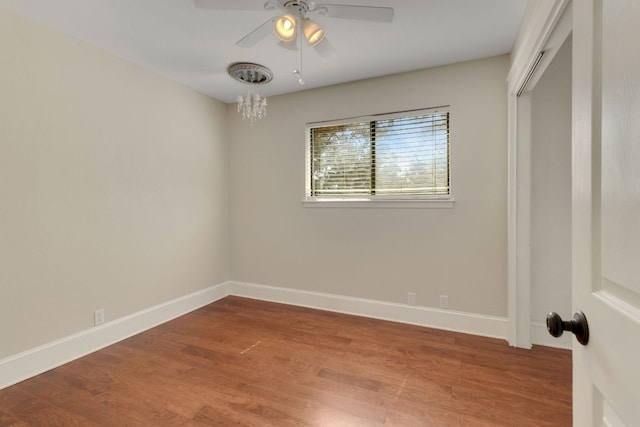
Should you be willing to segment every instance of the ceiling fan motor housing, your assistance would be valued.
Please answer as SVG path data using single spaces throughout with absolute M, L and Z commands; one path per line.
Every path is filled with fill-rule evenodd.
M 304 1 L 294 0 L 286 1 L 283 6 L 286 11 L 297 14 L 300 16 L 304 17 L 306 13 L 310 10 L 308 3 Z

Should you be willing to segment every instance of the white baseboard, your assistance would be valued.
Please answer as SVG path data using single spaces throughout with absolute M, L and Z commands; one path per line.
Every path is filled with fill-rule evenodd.
M 547 330 L 546 324 L 538 322 L 531 322 L 530 328 L 531 344 L 564 349 L 572 349 L 572 334 L 568 332 L 557 338 L 551 336 Z
M 494 338 L 507 339 L 507 318 L 503 317 L 483 315 L 432 308 L 415 306 L 330 294 L 238 282 L 231 281 L 229 285 L 229 293 L 233 295 L 318 309 L 416 325 Z
M 101 325 L 8 357 L 0 360 L 0 389 L 4 388 L 64 364 L 180 316 L 225 297 L 229 294 L 229 282 L 220 284 L 132 314 Z
M 230 295 L 239 296 L 379 319 L 507 340 L 507 318 L 401 304 L 330 294 L 238 282 L 226 282 L 141 311 L 0 360 L 0 389 L 4 388 L 64 364 L 180 316 Z

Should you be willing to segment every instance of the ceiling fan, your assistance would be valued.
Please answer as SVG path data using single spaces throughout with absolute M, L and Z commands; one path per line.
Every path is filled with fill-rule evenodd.
M 196 7 L 206 9 L 229 10 L 270 10 L 279 11 L 278 15 L 272 17 L 239 40 L 236 45 L 247 48 L 253 46 L 273 32 L 280 41 L 281 46 L 288 49 L 297 50 L 297 35 L 303 35 L 308 45 L 313 48 L 325 59 L 331 57 L 334 53 L 332 48 L 325 36 L 325 30 L 308 16 L 316 13 L 320 15 L 334 18 L 391 23 L 394 16 L 394 8 L 383 7 L 330 4 L 318 4 L 314 1 L 298 0 L 269 0 L 261 7 L 257 6 L 255 1 L 247 0 L 193 0 Z

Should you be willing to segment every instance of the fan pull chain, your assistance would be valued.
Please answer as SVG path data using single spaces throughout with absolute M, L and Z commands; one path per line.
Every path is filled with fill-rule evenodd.
M 304 85 L 305 83 L 302 76 L 302 66 L 303 56 L 302 58 L 303 53 L 302 53 L 304 45 L 304 41 L 302 37 L 302 31 L 298 31 L 298 34 L 300 49 L 299 61 L 298 68 L 293 71 L 293 75 L 297 78 L 300 85 Z

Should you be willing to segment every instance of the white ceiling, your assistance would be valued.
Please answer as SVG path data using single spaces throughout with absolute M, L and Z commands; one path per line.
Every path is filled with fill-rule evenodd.
M 392 23 L 365 22 L 331 18 L 315 14 L 310 16 L 325 29 L 327 37 L 338 55 L 326 63 L 306 45 L 302 51 L 302 69 L 305 85 L 301 87 L 291 72 L 299 67 L 300 53 L 280 48 L 274 35 L 270 35 L 251 48 L 238 47 L 234 44 L 245 35 L 277 13 L 262 9 L 265 0 L 237 0 L 238 4 L 255 6 L 255 10 L 208 10 L 195 8 L 192 0 L 0 0 L 0 6 L 31 18 L 225 102 L 234 102 L 238 94 L 246 92 L 251 86 L 232 80 L 227 73 L 227 67 L 234 62 L 254 62 L 269 67 L 274 73 L 273 81 L 257 89 L 261 94 L 268 96 L 498 55 L 510 52 L 528 0 L 328 0 L 328 3 L 393 7 L 396 13 Z

